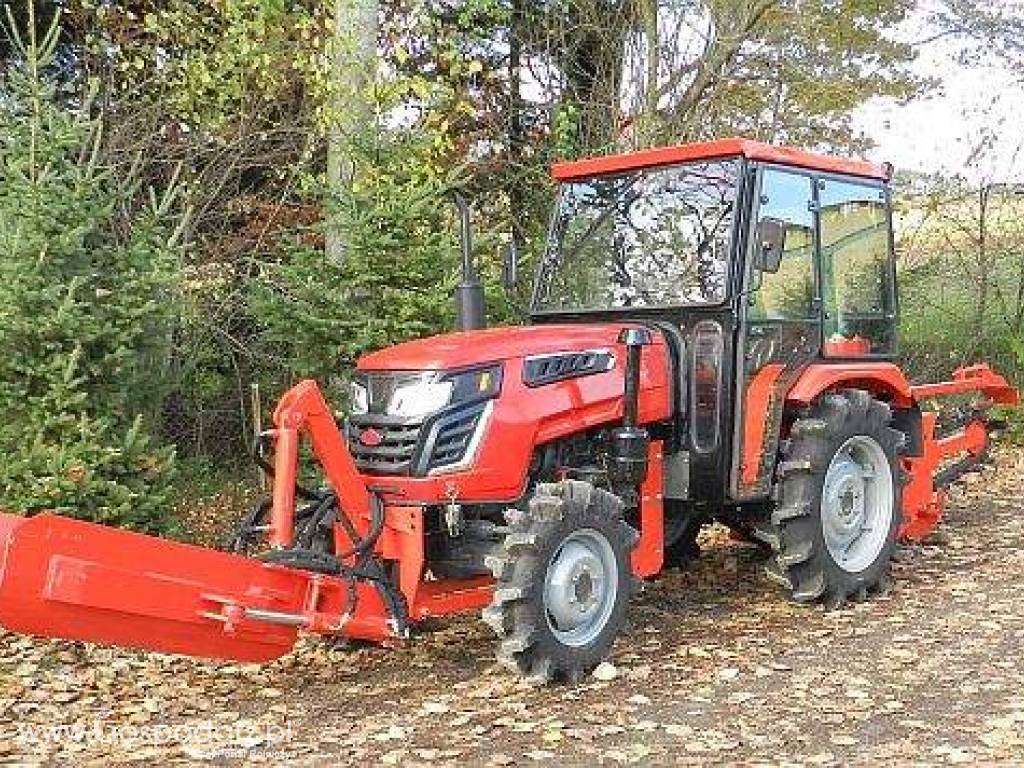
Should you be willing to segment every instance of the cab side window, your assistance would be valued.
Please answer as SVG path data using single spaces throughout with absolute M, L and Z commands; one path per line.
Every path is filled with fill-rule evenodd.
M 766 219 L 773 219 L 781 225 L 785 234 L 778 268 L 770 272 L 759 269 L 756 265 L 757 260 L 752 258 L 751 284 L 754 288 L 747 317 L 752 320 L 800 320 L 812 318 L 815 314 L 814 301 L 815 294 L 813 261 L 814 249 L 814 223 L 812 205 L 812 180 L 807 176 L 767 168 L 762 175 L 761 197 L 758 215 L 758 228 Z M 760 238 L 754 237 L 752 247 L 761 248 Z
M 893 327 L 894 303 L 889 222 L 885 195 L 880 186 L 825 180 L 819 183 L 822 288 L 824 312 L 824 350 L 826 354 L 841 356 L 891 353 L 894 349 Z

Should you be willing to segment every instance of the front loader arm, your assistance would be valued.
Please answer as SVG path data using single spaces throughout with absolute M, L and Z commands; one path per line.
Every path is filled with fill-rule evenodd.
M 286 549 L 294 544 L 294 513 L 300 437 L 303 432 L 308 435 L 313 451 L 340 503 L 341 512 L 357 523 L 370 515 L 371 497 L 342 438 L 329 407 L 316 383 L 311 380 L 303 380 L 284 395 L 275 410 L 273 435 L 275 442 L 274 485 L 270 525 L 268 537 L 271 548 Z
M 381 641 L 404 633 L 404 623 L 384 597 L 394 597 L 393 588 L 373 580 L 380 570 L 368 571 L 369 544 L 357 554 L 341 554 L 344 561 L 329 572 L 314 572 L 290 565 L 287 555 L 295 554 L 295 504 L 300 438 L 307 436 L 338 501 L 336 511 L 349 525 L 334 525 L 337 552 L 350 553 L 351 537 L 366 537 L 372 516 L 383 512 L 361 478 L 317 384 L 304 380 L 284 395 L 274 414 L 274 488 L 266 560 L 244 557 L 44 513 L 29 519 L 0 514 L 0 625 L 17 632 L 121 645 L 149 650 L 246 661 L 266 661 L 288 652 L 300 630 Z M 385 556 L 403 560 L 403 586 L 409 596 L 416 593 L 422 568 L 422 537 L 420 509 L 389 508 L 389 523 L 376 543 Z M 417 615 L 426 615 L 433 606 L 447 607 L 448 595 L 425 590 Z M 475 605 L 486 597 L 486 585 L 481 585 L 471 604 Z

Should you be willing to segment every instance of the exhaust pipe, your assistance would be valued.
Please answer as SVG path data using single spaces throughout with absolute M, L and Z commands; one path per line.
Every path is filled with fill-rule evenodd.
M 457 329 L 461 331 L 477 330 L 485 327 L 485 303 L 483 287 L 473 261 L 469 203 L 461 193 L 455 192 L 454 201 L 460 217 L 460 233 L 462 257 L 462 269 L 461 280 L 456 289 L 455 296 Z
M 650 439 L 648 431 L 639 424 L 639 403 L 642 348 L 652 343 L 652 335 L 646 327 L 628 327 L 622 329 L 617 341 L 626 347 L 627 355 L 624 372 L 623 412 L 622 425 L 611 431 L 608 473 L 613 485 L 623 487 L 621 493 L 633 503 L 638 503 L 637 487 L 645 480 L 648 470 L 648 450 Z

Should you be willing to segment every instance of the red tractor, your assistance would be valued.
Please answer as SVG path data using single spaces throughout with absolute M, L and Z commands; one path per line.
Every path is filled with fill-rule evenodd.
M 984 457 L 989 436 L 984 407 L 1017 402 L 1017 392 L 984 364 L 959 370 L 948 383 L 913 386 L 895 362 L 897 306 L 888 168 L 737 139 L 559 164 L 552 171 L 560 187 L 547 248 L 537 272 L 528 327 L 482 330 L 482 297 L 464 233 L 465 276 L 458 292 L 461 332 L 403 344 L 363 357 L 353 380 L 351 412 L 340 429 L 314 381 L 302 381 L 282 397 L 258 453 L 274 483 L 272 497 L 241 522 L 227 554 L 54 516 L 0 517 L 0 624 L 17 631 L 228 659 L 266 661 L 289 651 L 299 630 L 386 642 L 405 637 L 426 618 L 477 610 L 498 635 L 498 659 L 535 681 L 576 680 L 603 660 L 622 626 L 634 584 L 695 555 L 697 530 L 715 520 L 770 551 L 767 573 L 799 602 L 837 606 L 885 586 L 896 540 L 922 538 L 934 529 L 943 510 L 943 488 Z M 936 414 L 921 407 L 933 397 L 961 393 L 975 399 L 962 421 L 936 436 Z M 325 487 L 304 489 L 297 481 L 302 438 L 321 465 Z

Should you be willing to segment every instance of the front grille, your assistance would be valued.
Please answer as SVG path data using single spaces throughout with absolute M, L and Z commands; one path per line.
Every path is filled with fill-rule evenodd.
M 350 417 L 347 432 L 349 449 L 358 469 L 366 474 L 383 475 L 409 475 L 422 427 L 421 423 L 404 421 L 377 414 L 367 414 Z M 363 442 L 361 435 L 371 429 L 380 436 L 380 442 L 375 445 L 368 445 Z
M 349 449 L 360 472 L 371 475 L 408 476 L 425 476 L 431 470 L 457 463 L 464 459 L 488 403 L 478 402 L 451 406 L 420 421 L 411 421 L 376 413 L 354 415 L 349 418 L 346 433 Z M 379 439 L 375 445 L 366 445 L 362 436 L 371 428 Z
M 417 468 L 424 474 L 430 470 L 458 463 L 463 459 L 472 441 L 486 408 L 486 403 L 479 402 L 455 407 L 442 412 L 436 416 L 430 426 L 421 459 L 417 464 Z

